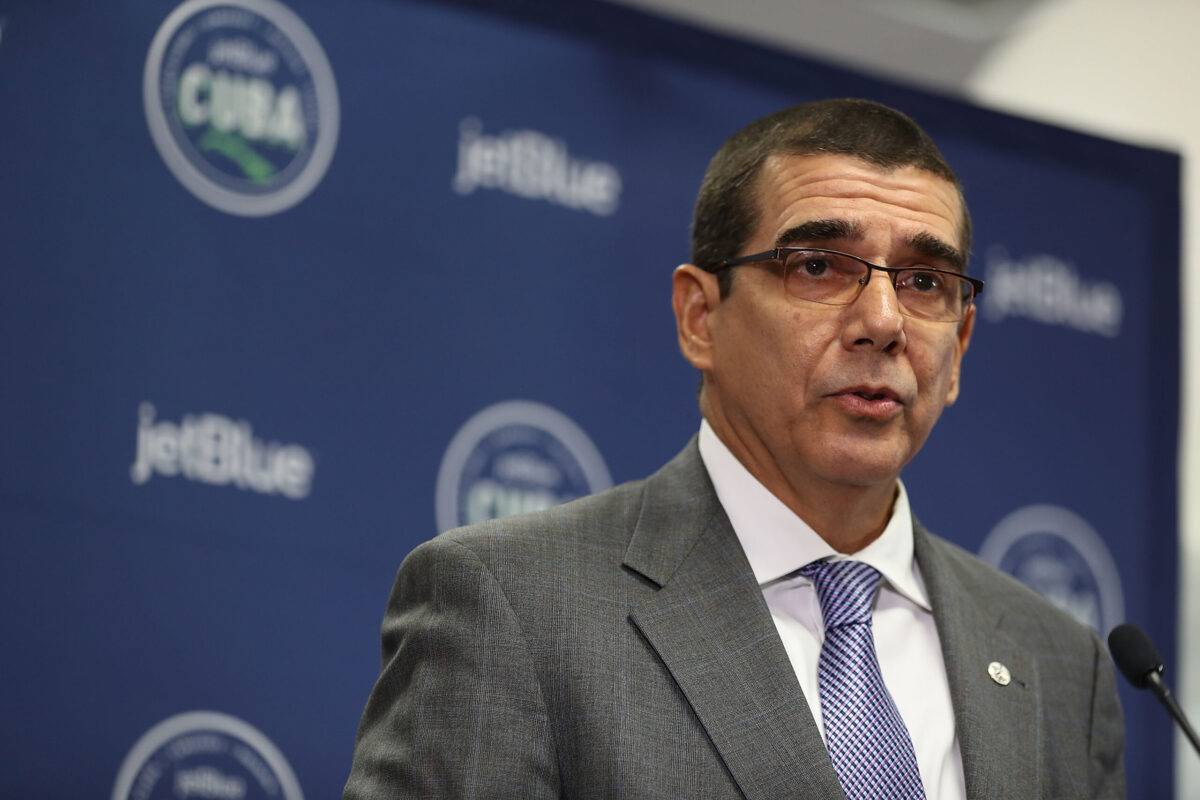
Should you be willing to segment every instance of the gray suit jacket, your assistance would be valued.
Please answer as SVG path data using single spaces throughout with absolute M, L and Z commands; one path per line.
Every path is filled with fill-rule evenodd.
M 383 669 L 363 714 L 346 799 L 411 798 L 844 798 L 835 772 L 748 562 L 710 483 L 694 442 L 654 476 L 550 510 L 451 531 L 414 549 L 401 567 L 383 624 Z M 1123 725 L 1110 661 L 1095 635 L 1027 589 L 916 525 L 915 552 L 929 592 L 947 665 L 969 798 L 1123 798 Z M 1001 687 L 987 675 L 992 660 L 1009 666 L 1013 682 Z

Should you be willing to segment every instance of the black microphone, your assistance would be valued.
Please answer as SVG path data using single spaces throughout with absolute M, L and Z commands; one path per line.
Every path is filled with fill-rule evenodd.
M 1142 689 L 1150 688 L 1181 728 L 1196 751 L 1200 755 L 1200 738 L 1190 724 L 1161 676 L 1164 668 L 1161 658 L 1147 634 L 1134 624 L 1124 623 L 1113 629 L 1108 636 L 1109 649 L 1118 668 L 1126 678 L 1135 688 Z

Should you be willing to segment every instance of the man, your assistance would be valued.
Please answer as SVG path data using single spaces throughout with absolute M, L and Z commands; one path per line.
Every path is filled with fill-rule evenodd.
M 673 305 L 682 355 L 702 373 L 700 434 L 652 477 L 541 513 L 454 530 L 415 549 L 401 568 L 383 626 L 383 669 L 363 718 L 346 798 L 424 797 L 619 798 L 1104 798 L 1124 796 L 1121 719 L 1110 662 L 1095 635 L 1018 584 L 923 529 L 913 518 L 899 472 L 919 450 L 945 406 L 955 401 L 981 283 L 964 275 L 971 228 L 958 181 L 930 139 L 907 117 L 873 102 L 840 100 L 806 104 L 757 121 L 730 139 L 712 160 L 700 191 L 693 224 L 693 261 L 673 273 Z M 927 485 L 919 491 L 924 503 L 952 502 Z

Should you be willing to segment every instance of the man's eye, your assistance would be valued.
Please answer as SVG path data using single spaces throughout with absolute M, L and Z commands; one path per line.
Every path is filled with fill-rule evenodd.
M 919 292 L 931 292 L 940 290 L 943 283 L 939 274 L 931 272 L 916 272 L 910 274 L 903 284 L 908 288 L 914 289 Z
M 809 258 L 804 261 L 803 268 L 806 274 L 813 277 L 819 277 L 825 274 L 828 270 L 830 266 L 827 259 L 819 258 Z

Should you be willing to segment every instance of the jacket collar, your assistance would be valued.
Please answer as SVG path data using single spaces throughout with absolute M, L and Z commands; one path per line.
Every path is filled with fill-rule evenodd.
M 984 568 L 971 563 L 971 557 L 928 531 L 914 519 L 914 549 L 929 595 L 947 670 L 968 798 L 1041 797 L 1038 779 L 1038 755 L 1042 750 L 1042 731 L 1038 724 L 1037 709 L 1040 704 L 1040 686 L 1035 660 L 1005 632 L 1004 622 L 1007 599 L 989 593 L 970 573 Z M 1008 686 L 997 683 L 988 672 L 993 661 L 1006 666 L 1012 678 Z
M 715 494 L 693 439 L 684 451 L 645 484 L 642 509 L 623 563 L 662 588 L 630 611 L 630 619 L 667 666 L 747 800 L 787 797 L 844 798 L 840 784 L 748 561 Z

